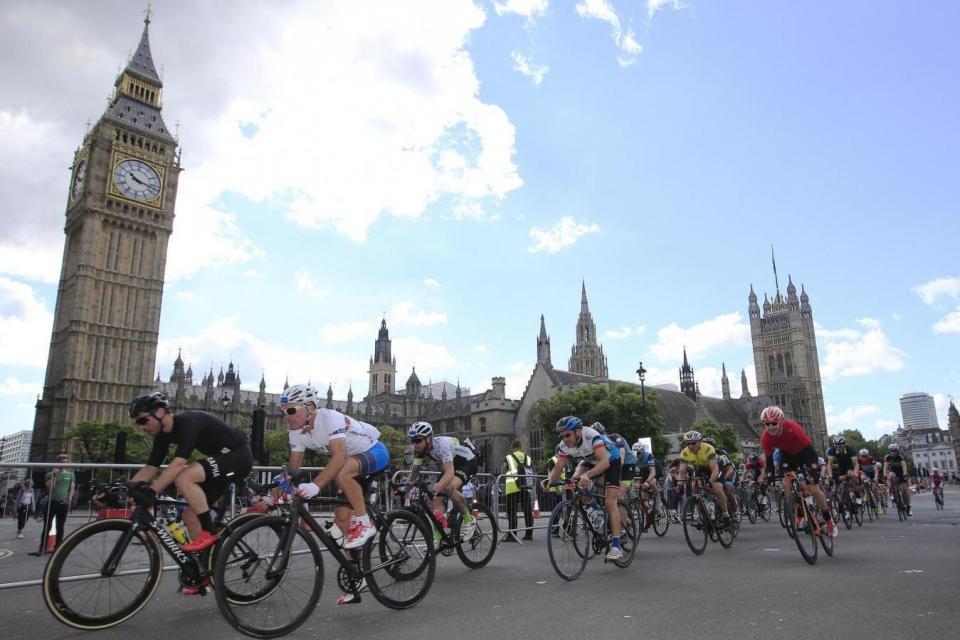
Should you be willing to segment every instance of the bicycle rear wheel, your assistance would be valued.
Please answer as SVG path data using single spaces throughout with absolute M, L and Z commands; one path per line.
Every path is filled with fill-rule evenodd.
M 816 515 L 820 524 L 819 538 L 821 545 L 828 556 L 832 556 L 834 548 L 834 540 L 827 530 L 825 525 L 825 521 L 821 512 L 817 508 Z M 835 522 L 833 526 L 837 526 Z
M 162 565 L 161 549 L 156 539 L 148 530 L 132 531 L 133 523 L 125 519 L 106 519 L 83 526 L 67 538 L 54 552 L 47 564 L 42 581 L 44 602 L 52 614 L 63 623 L 76 629 L 89 630 L 105 629 L 120 624 L 140 611 L 153 595 L 161 579 Z M 102 569 L 118 544 L 123 545 L 117 569 L 109 576 L 101 576 Z
M 565 500 L 556 506 L 551 514 L 548 541 L 548 554 L 553 568 L 562 579 L 570 581 L 575 580 L 582 575 L 592 551 L 592 534 L 584 517 L 571 500 Z
M 863 505 L 859 505 L 853 504 L 854 511 L 853 516 L 856 523 L 858 527 L 862 527 L 863 523 Z
M 462 515 L 456 518 L 452 532 L 454 539 L 458 541 L 456 548 L 457 553 L 461 560 L 467 567 L 475 569 L 485 566 L 492 558 L 496 550 L 498 535 L 497 521 L 492 511 L 486 506 L 480 503 L 475 503 L 472 507 L 476 528 L 472 536 L 467 540 L 460 540 L 460 531 L 462 524 Z
M 694 497 L 686 497 L 681 510 L 681 515 L 684 533 L 688 546 L 694 554 L 699 555 L 703 553 L 706 547 L 708 534 L 707 530 L 708 524 L 707 517 L 698 500 Z
M 755 498 L 757 511 L 759 515 L 765 522 L 769 522 L 771 518 L 771 504 L 769 495 L 764 491 L 759 498 Z
M 781 527 L 788 528 L 788 534 L 790 529 L 787 526 L 788 522 L 785 497 L 783 493 L 779 493 L 777 501 L 777 511 Z M 790 533 L 791 537 L 794 534 Z
M 214 590 L 218 607 L 230 625 L 242 633 L 256 638 L 270 638 L 288 634 L 304 623 L 312 614 L 321 594 L 323 583 L 323 560 L 315 537 L 298 526 L 294 532 L 290 552 L 284 564 L 279 563 L 287 538 L 290 534 L 290 519 L 278 516 L 265 516 L 251 519 L 240 525 L 224 543 L 217 558 L 214 571 L 214 581 L 219 587 Z
M 653 527 L 655 534 L 659 537 L 663 537 L 668 531 L 670 524 L 670 514 L 666 506 L 663 501 L 658 499 L 656 505 L 656 509 L 654 515 Z
M 801 502 L 802 498 L 793 492 L 787 502 L 788 523 L 787 527 L 788 531 L 792 531 L 792 535 L 804 559 L 811 565 L 817 563 L 818 541 L 813 524 L 810 520 L 813 515 L 808 513 Z
M 400 509 L 386 513 L 375 537 L 364 546 L 362 561 L 363 571 L 372 595 L 383 605 L 393 609 L 404 609 L 414 606 L 426 596 L 434 579 L 436 567 L 432 530 L 421 518 L 405 510 Z

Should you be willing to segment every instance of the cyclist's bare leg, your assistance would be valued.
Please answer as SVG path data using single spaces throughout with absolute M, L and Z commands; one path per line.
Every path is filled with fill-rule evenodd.
M 727 499 L 723 484 L 719 481 L 710 482 L 710 486 L 713 493 L 716 498 L 722 512 L 726 512 L 728 508 Z
M 194 462 L 185 467 L 175 478 L 174 483 L 180 493 L 187 501 L 191 512 L 189 517 L 184 511 L 184 521 L 192 538 L 196 538 L 202 528 L 197 515 L 209 512 L 209 506 L 206 495 L 200 485 L 205 479 L 205 473 L 203 467 L 198 463 Z
M 200 532 L 200 524 L 196 515 L 190 507 L 186 507 L 183 511 L 181 515 L 183 523 L 186 526 L 191 538 L 194 539 Z
M 621 529 L 621 516 L 617 501 L 619 494 L 619 486 L 614 487 L 607 486 L 605 490 L 605 506 L 610 519 L 611 529 L 615 536 L 619 536 Z

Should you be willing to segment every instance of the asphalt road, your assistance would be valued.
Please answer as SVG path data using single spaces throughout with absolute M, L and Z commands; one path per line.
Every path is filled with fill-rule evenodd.
M 558 577 L 550 565 L 542 530 L 529 545 L 502 544 L 486 569 L 466 569 L 457 558 L 441 558 L 433 588 L 421 604 L 407 611 L 390 611 L 368 596 L 361 604 L 335 607 L 336 589 L 334 568 L 327 562 L 327 582 L 314 616 L 290 637 L 336 639 L 379 637 L 399 640 L 443 637 L 450 640 L 486 638 L 633 638 L 655 634 L 658 639 L 704 637 L 768 638 L 786 635 L 812 637 L 927 639 L 956 637 L 960 617 L 960 490 L 947 490 L 945 511 L 935 511 L 930 494 L 914 496 L 915 516 L 906 523 L 898 522 L 895 512 L 876 522 L 840 532 L 832 559 L 821 552 L 818 565 L 809 566 L 776 521 L 745 526 L 730 551 L 711 543 L 703 556 L 694 556 L 686 545 L 681 528 L 674 524 L 664 539 L 645 534 L 633 565 L 622 570 L 598 560 L 590 562 L 582 578 L 569 584 Z M 62 626 L 45 609 L 38 586 L 0 591 L 0 638 L 7 640 L 94 637 L 107 639 L 152 638 L 244 638 L 222 620 L 213 598 L 179 596 L 175 576 L 167 572 L 153 601 L 135 617 L 117 628 L 91 634 Z M 10 519 L 0 522 L 0 583 L 40 577 L 44 561 L 24 555 L 35 546 L 18 541 Z

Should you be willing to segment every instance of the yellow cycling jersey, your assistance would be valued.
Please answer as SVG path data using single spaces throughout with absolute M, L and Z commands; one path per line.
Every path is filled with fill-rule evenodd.
M 705 443 L 701 443 L 697 453 L 693 453 L 689 447 L 685 447 L 680 453 L 680 457 L 682 461 L 701 467 L 708 467 L 711 460 L 715 460 L 717 456 L 715 449 L 712 445 Z

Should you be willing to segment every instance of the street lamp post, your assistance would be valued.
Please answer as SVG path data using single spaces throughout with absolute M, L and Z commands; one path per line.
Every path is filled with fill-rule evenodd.
M 646 434 L 646 415 L 645 392 L 645 386 L 644 386 L 646 370 L 643 366 L 640 360 L 638 369 L 636 372 L 639 378 L 641 386 L 642 406 L 642 421 L 641 428 L 645 436 Z

